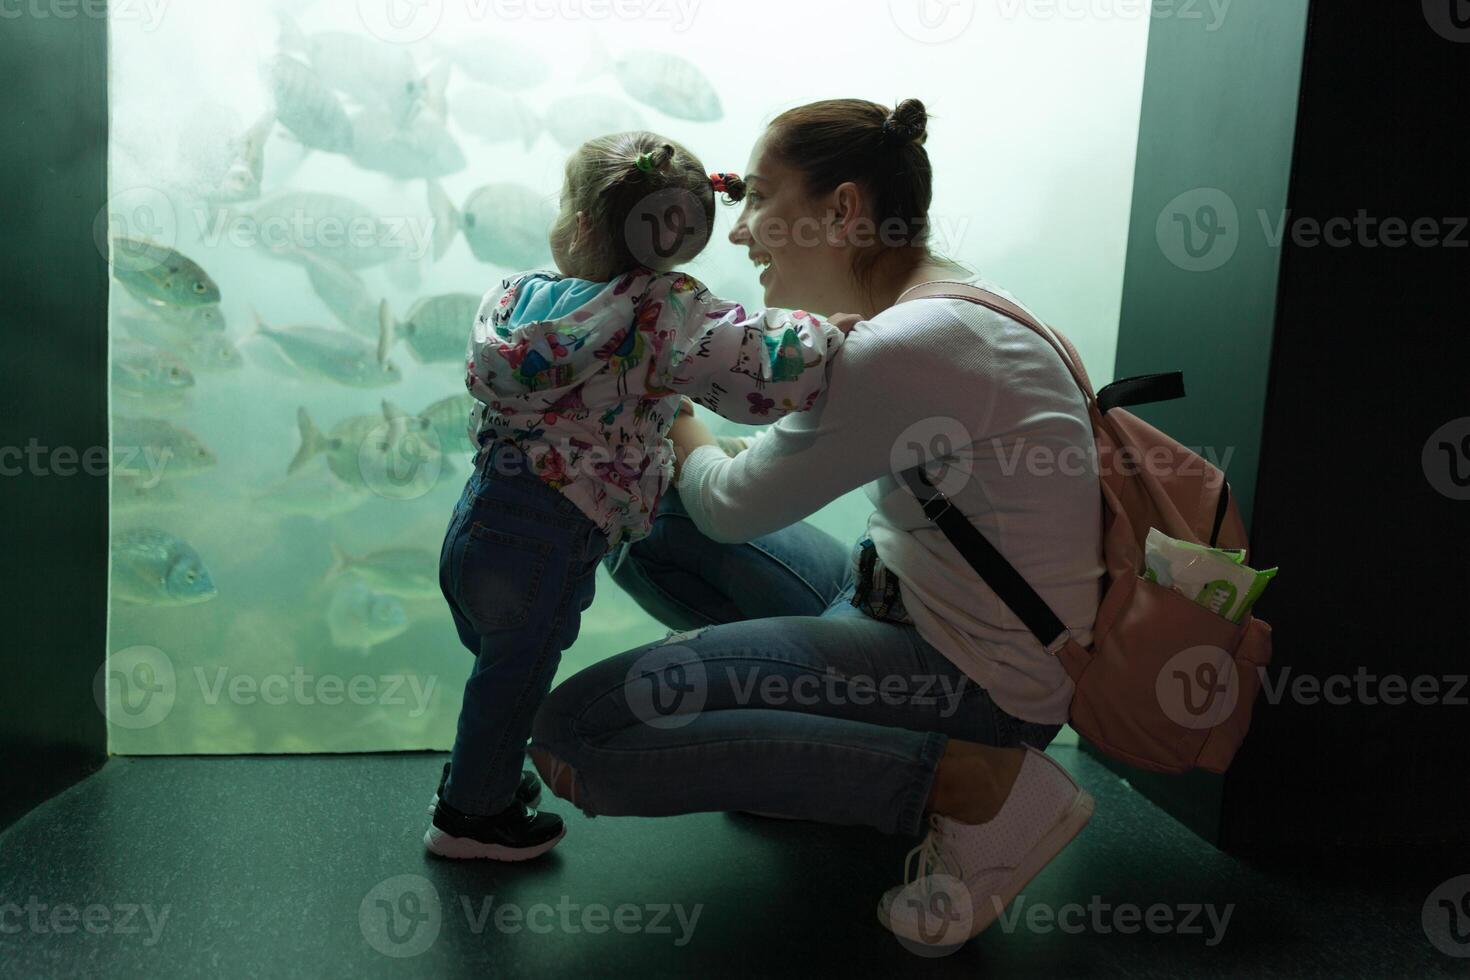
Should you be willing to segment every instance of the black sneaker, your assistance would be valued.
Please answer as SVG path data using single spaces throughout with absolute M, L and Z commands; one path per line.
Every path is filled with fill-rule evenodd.
M 529 807 L 539 807 L 542 797 L 542 782 L 536 774 L 529 770 L 523 770 L 521 780 L 515 792 L 515 800 Z M 440 780 L 435 794 L 428 808 L 428 813 L 433 814 L 442 796 L 450 771 L 450 763 L 446 762 L 443 767 Z
M 443 857 L 458 859 L 481 858 L 503 861 L 520 861 L 538 857 L 553 848 L 566 835 L 562 818 L 554 814 L 540 812 L 517 801 L 501 813 L 485 816 L 474 816 L 463 814 L 441 801 L 436 809 L 431 826 L 425 834 L 425 845 L 430 852 Z

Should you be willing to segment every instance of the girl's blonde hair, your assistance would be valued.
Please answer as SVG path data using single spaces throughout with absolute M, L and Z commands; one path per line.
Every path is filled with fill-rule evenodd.
M 665 272 L 698 256 L 710 239 L 715 209 L 714 184 L 698 158 L 678 143 L 644 130 L 605 135 L 585 142 L 568 160 L 562 195 L 562 214 L 550 232 L 554 244 L 569 245 L 577 231 L 576 213 L 585 212 L 592 230 L 591 241 L 577 243 L 579 274 L 605 282 L 640 266 Z M 727 204 L 744 199 L 745 183 L 734 175 L 721 175 Z

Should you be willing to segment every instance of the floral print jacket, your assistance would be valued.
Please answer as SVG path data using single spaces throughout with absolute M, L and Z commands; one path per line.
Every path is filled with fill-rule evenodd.
M 483 298 L 468 347 L 466 386 L 477 401 L 469 426 L 476 445 L 499 439 L 519 446 L 537 476 L 572 500 L 616 545 L 646 537 L 656 505 L 673 477 L 673 448 L 666 436 L 683 394 L 735 423 L 770 424 L 789 412 L 810 409 L 826 386 L 828 362 L 844 340 L 841 330 L 806 311 L 752 310 L 718 298 L 688 274 L 638 269 L 601 286 L 547 272 L 527 272 L 507 279 Z M 584 300 L 565 309 L 571 288 Z

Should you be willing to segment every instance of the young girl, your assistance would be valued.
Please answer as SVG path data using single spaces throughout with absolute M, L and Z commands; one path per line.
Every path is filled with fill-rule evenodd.
M 522 860 L 550 851 L 566 832 L 559 816 L 536 811 L 540 781 L 520 768 L 533 717 L 594 596 L 595 571 L 607 551 L 643 537 L 674 470 L 672 447 L 665 437 L 683 395 L 737 423 L 762 424 L 811 407 L 824 389 L 827 364 L 845 336 L 837 324 L 802 311 L 752 310 L 716 298 L 694 278 L 671 270 L 696 256 L 709 241 L 718 191 L 731 203 L 744 198 L 744 183 L 736 174 L 709 174 L 683 146 L 644 131 L 591 139 L 571 156 L 550 245 L 559 274 L 539 271 L 514 275 L 484 297 L 468 350 L 466 385 L 477 402 L 470 426 L 481 451 L 449 526 L 441 554 L 441 584 L 463 643 L 478 657 L 465 689 L 452 756 L 425 839 L 429 851 L 447 857 Z

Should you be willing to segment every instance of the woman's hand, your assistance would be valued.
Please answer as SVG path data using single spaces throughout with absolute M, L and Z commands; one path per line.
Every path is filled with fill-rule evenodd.
M 668 433 L 668 437 L 674 445 L 675 455 L 675 478 L 676 483 L 681 474 L 684 461 L 689 453 L 704 445 L 718 445 L 717 440 L 706 425 L 695 416 L 693 402 L 685 396 L 681 401 L 679 412 Z

